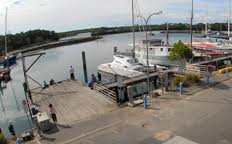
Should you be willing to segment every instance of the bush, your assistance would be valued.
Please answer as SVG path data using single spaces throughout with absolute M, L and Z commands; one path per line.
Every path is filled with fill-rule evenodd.
M 192 74 L 187 74 L 186 77 L 185 77 L 187 82 L 194 83 L 198 83 L 200 81 L 200 77 L 198 75 Z
M 6 139 L 2 133 L 0 133 L 0 144 L 7 144 L 8 143 Z
M 200 81 L 200 77 L 198 75 L 192 74 L 188 74 L 185 76 L 176 76 L 174 80 L 174 85 L 179 86 L 180 82 L 182 82 L 183 86 L 187 86 L 192 83 L 198 83 Z
M 179 86 L 180 82 L 182 82 L 183 86 L 186 86 L 186 79 L 182 76 L 178 76 L 176 77 L 175 77 L 174 81 L 174 85 Z

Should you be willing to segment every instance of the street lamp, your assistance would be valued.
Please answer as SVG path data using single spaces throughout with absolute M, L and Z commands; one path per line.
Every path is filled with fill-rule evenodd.
M 144 17 L 140 15 L 137 16 L 143 19 L 141 20 L 144 20 L 145 24 L 145 28 L 146 38 L 146 42 L 147 56 L 147 83 L 148 97 L 149 95 L 150 90 L 149 79 L 149 58 L 148 53 L 149 55 L 148 40 L 148 23 L 151 17 L 155 15 L 158 15 L 163 13 L 162 11 L 155 13 L 154 13 L 150 15 L 149 15 L 147 19 Z

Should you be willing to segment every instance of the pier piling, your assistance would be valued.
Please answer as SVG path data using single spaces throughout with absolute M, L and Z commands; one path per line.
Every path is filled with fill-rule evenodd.
M 83 66 L 84 75 L 85 83 L 88 83 L 88 77 L 87 72 L 86 59 L 85 53 L 83 50 L 82 54 L 82 58 Z

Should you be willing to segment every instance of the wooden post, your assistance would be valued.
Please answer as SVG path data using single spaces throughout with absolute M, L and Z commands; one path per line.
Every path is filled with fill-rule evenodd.
M 83 50 L 82 54 L 82 58 L 83 66 L 84 75 L 85 83 L 88 83 L 88 77 L 87 72 L 86 59 L 85 53 Z

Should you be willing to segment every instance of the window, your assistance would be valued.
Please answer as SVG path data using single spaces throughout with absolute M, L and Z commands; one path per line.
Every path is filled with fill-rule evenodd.
M 161 53 L 163 50 L 163 48 L 160 48 Z
M 171 48 L 168 48 L 168 52 L 172 51 L 171 50 Z

